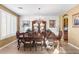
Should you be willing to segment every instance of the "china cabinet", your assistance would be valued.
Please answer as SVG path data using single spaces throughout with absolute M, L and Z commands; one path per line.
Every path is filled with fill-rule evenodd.
M 32 30 L 37 32 L 41 32 L 46 31 L 46 21 L 41 20 L 37 21 L 39 20 L 36 20 L 32 21 Z

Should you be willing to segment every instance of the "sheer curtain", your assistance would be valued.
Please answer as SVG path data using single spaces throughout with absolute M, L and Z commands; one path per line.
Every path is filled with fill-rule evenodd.
M 16 34 L 17 26 L 17 17 L 3 10 L 0 10 L 0 19 L 1 17 L 0 22 L 0 39 L 4 39 L 8 37 L 12 36 Z

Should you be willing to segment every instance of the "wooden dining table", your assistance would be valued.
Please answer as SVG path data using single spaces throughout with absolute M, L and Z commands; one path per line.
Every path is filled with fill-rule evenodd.
M 28 32 L 26 36 L 24 36 L 26 33 L 22 33 L 23 37 L 20 39 L 22 42 L 26 43 L 27 39 L 28 40 L 32 42 L 32 47 L 35 47 L 36 46 L 36 42 L 40 40 L 41 38 L 45 47 L 46 46 L 45 42 L 45 38 L 47 38 L 51 36 L 46 37 L 48 36 L 45 37 L 45 35 L 43 35 L 40 33 L 35 33 L 37 34 L 31 33 L 29 33 L 32 35 L 29 35 L 29 34 Z M 53 36 L 52 37 L 56 37 L 53 33 Z M 56 40 L 56 39 L 57 38 L 53 39 Z M 46 34 L 47 34 L 47 33 L 46 32 Z M 52 39 L 51 38 L 51 40 L 52 40 Z

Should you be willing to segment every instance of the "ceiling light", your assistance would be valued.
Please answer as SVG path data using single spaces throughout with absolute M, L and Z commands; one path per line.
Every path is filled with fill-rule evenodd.
M 23 9 L 23 7 L 18 7 L 19 9 Z
M 38 8 L 39 11 L 41 8 Z

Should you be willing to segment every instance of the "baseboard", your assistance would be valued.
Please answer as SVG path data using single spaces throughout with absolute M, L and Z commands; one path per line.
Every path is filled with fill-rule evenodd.
M 0 51 L 2 49 L 15 42 L 16 40 L 13 41 L 1 47 L 0 46 Z
M 75 48 L 79 50 L 79 47 L 76 46 L 70 43 L 67 43 L 70 45 Z

